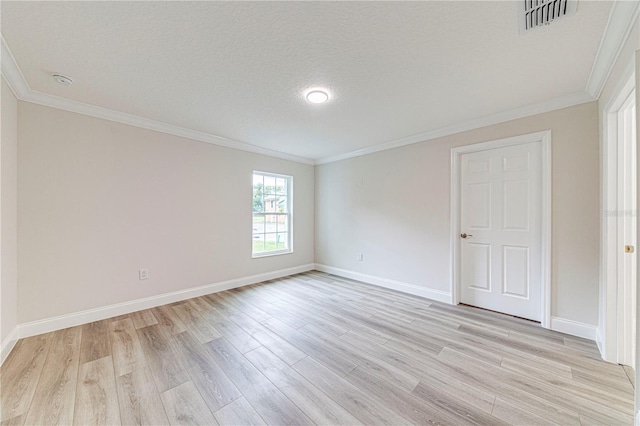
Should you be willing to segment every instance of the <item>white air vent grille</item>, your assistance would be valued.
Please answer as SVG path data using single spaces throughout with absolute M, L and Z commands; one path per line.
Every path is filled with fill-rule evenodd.
M 577 8 L 577 0 L 521 0 L 519 3 L 519 29 L 521 34 L 536 27 L 549 24 L 556 19 L 565 16 L 571 15 L 575 13 Z

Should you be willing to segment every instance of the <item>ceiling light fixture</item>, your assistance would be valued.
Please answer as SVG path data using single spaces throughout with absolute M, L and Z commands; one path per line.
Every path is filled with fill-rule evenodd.
M 59 74 L 53 74 L 52 77 L 56 82 L 60 84 L 65 86 L 69 86 L 73 83 L 72 79 L 66 76 Z
M 320 90 L 313 90 L 306 94 L 306 99 L 310 102 L 315 104 L 319 104 L 327 102 L 329 98 L 329 96 L 327 92 Z

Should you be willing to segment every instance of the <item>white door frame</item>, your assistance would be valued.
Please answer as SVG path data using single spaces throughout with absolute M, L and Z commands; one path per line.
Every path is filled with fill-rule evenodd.
M 604 109 L 602 119 L 602 147 L 601 156 L 602 160 L 601 191 L 601 221 L 600 314 L 599 326 L 596 341 L 604 360 L 616 363 L 620 362 L 622 356 L 619 352 L 619 348 L 623 347 L 618 334 L 618 325 L 619 298 L 618 279 L 620 272 L 620 257 L 623 255 L 619 238 L 618 222 L 620 218 L 618 213 L 620 202 L 618 191 L 618 113 L 623 107 L 626 100 L 635 89 L 635 72 L 627 66 L 627 78 L 623 79 L 624 84 L 615 91 L 615 95 Z
M 460 185 L 461 181 L 460 170 L 461 155 L 498 148 L 531 143 L 540 143 L 542 164 L 541 175 L 542 184 L 541 191 L 542 204 L 541 221 L 541 275 L 542 279 L 541 288 L 541 325 L 545 328 L 550 328 L 551 316 L 550 290 L 551 286 L 551 152 L 551 130 L 540 132 L 453 148 L 451 152 L 451 232 L 450 237 L 451 245 L 451 303 L 455 305 L 459 303 L 460 291 L 460 228 Z

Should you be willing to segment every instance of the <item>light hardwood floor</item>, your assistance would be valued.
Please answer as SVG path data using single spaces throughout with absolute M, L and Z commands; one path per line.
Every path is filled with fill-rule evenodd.
M 632 425 L 633 386 L 624 367 L 602 362 L 593 342 L 545 330 L 530 322 L 464 306 L 454 307 L 317 272 L 311 272 L 194 299 L 20 340 L 1 369 L 1 424 L 47 425 L 52 424 L 199 424 L 204 425 L 377 424 L 484 424 Z

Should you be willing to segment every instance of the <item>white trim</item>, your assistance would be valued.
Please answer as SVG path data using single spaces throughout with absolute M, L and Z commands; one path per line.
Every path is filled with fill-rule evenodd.
M 603 346 L 603 339 L 600 327 L 599 326 L 596 330 L 596 334 L 595 341 L 599 351 L 601 355 L 602 355 L 604 351 Z
M 635 88 L 635 73 L 631 61 L 624 71 L 623 76 L 617 85 L 610 100 L 603 110 L 601 119 L 602 129 L 600 153 L 601 163 L 601 198 L 600 202 L 601 210 L 600 236 L 599 329 L 601 336 L 600 351 L 603 359 L 610 362 L 618 362 L 617 300 L 618 270 L 618 219 L 616 215 L 607 215 L 606 211 L 618 209 L 618 161 L 617 114 L 624 101 Z
M 268 257 L 284 255 L 293 254 L 293 250 L 291 249 L 284 249 L 282 250 L 274 251 L 259 253 L 261 254 L 256 254 L 252 253 L 252 259 L 258 259 Z
M 15 327 L 3 342 L 0 346 L 0 366 L 2 365 L 12 350 L 15 346 L 19 338 L 18 333 L 18 327 Z
M 636 1 L 616 1 L 613 5 L 609 17 L 586 87 L 585 91 L 595 99 L 599 98 L 608 78 L 637 19 L 640 12 L 640 3 Z
M 310 165 L 314 164 L 313 160 L 300 157 L 260 147 L 246 143 L 162 122 L 84 103 L 56 96 L 35 91 L 30 91 L 27 95 L 20 98 L 20 100 L 77 113 L 159 132 L 233 149 L 274 157 Z
M 370 154 L 430 140 L 501 123 L 534 115 L 544 113 L 585 103 L 594 101 L 596 99 L 584 92 L 581 92 L 555 98 L 549 100 L 512 109 L 465 122 L 415 135 L 391 141 L 370 147 L 339 155 L 321 158 L 315 161 L 316 165 L 329 163 Z
M 542 286 L 541 293 L 542 311 L 541 326 L 545 328 L 551 328 L 551 280 L 552 258 L 552 164 L 551 131 L 547 131 L 541 140 L 542 146 L 541 158 L 542 162 L 542 221 L 541 225 L 542 239 L 541 270 L 542 268 Z
M 416 285 L 380 277 L 343 269 L 316 263 L 315 268 L 316 270 L 351 279 L 386 288 L 414 295 L 449 304 L 451 303 L 451 297 L 450 293 L 438 290 L 431 289 Z
M 27 95 L 31 91 L 12 53 L 8 47 L 3 37 L 0 36 L 1 46 L 0 57 L 1 73 L 7 83 L 14 93 L 15 96 L 19 99 Z
M 85 103 L 36 91 L 30 89 L 14 57 L 2 36 L 1 41 L 1 73 L 19 100 L 59 109 L 146 129 L 224 147 L 273 157 L 310 165 L 315 165 L 313 160 L 261 147 L 243 142 L 158 121 Z
M 137 311 L 180 301 L 196 297 L 240 287 L 304 272 L 315 269 L 313 263 L 300 266 L 238 278 L 183 290 L 111 305 L 64 315 L 25 323 L 18 326 L 19 339 L 92 322 Z
M 635 426 L 640 426 L 640 411 L 637 411 L 635 417 Z
M 522 144 L 537 142 L 541 143 L 542 165 L 542 189 L 542 210 L 541 271 L 542 282 L 541 289 L 541 327 L 550 328 L 551 308 L 551 250 L 552 192 L 551 177 L 552 169 L 551 146 L 551 130 L 540 132 L 453 148 L 451 152 L 451 205 L 450 254 L 451 276 L 450 286 L 451 292 L 451 304 L 459 304 L 459 275 L 460 231 L 460 189 L 460 158 L 462 154 Z
M 551 317 L 551 330 L 575 336 L 591 340 L 596 340 L 597 327 L 596 326 L 558 317 Z

